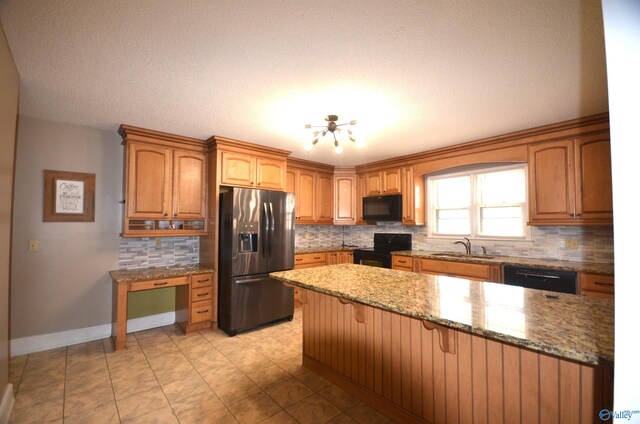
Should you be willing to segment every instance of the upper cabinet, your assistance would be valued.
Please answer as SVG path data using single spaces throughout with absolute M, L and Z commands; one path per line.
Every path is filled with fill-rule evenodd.
M 286 183 L 287 191 L 295 193 L 295 224 L 333 224 L 333 167 L 308 161 L 298 159 L 290 158 L 287 164 L 287 179 Z
M 370 196 L 396 194 L 400 194 L 402 190 L 401 183 L 401 173 L 400 168 L 393 168 L 380 171 L 364 173 L 364 196 Z
M 122 237 L 197 235 L 206 233 L 206 182 L 207 168 L 206 147 L 204 141 L 122 125 L 118 131 L 123 139 L 125 162 L 124 190 L 125 202 Z
M 402 225 L 422 225 L 425 223 L 424 216 L 424 180 L 422 176 L 416 178 L 415 173 L 414 166 L 409 165 L 400 167 L 391 167 L 380 170 L 359 172 L 356 181 L 356 193 L 362 193 L 357 195 L 356 218 L 356 223 L 360 224 L 367 223 L 362 218 L 362 197 L 373 196 L 400 194 L 402 195 L 402 206 L 403 210 L 402 219 Z
M 352 225 L 356 224 L 357 194 L 356 186 L 357 180 L 355 172 L 355 168 L 336 168 L 334 175 L 334 224 L 339 225 Z
M 584 136 L 566 140 L 537 143 L 529 145 L 529 225 L 611 225 L 613 209 L 612 204 L 610 143 L 608 132 L 594 135 Z
M 275 158 L 268 156 L 259 156 L 259 151 L 254 155 L 245 154 L 234 151 L 226 151 L 222 146 L 221 155 L 221 176 L 220 185 L 240 186 L 272 190 L 278 190 L 282 191 L 285 189 L 286 175 L 286 156 L 283 158 Z

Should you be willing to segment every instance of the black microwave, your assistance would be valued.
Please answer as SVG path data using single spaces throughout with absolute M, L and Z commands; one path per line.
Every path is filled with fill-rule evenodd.
M 363 197 L 363 219 L 366 221 L 402 221 L 402 194 L 396 195 Z

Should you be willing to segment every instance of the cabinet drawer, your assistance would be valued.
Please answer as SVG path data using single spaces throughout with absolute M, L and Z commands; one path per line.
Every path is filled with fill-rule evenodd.
M 498 279 L 494 276 L 490 265 L 476 264 L 460 262 L 425 259 L 420 259 L 420 272 L 425 273 L 449 275 L 462 278 L 468 278 L 477 279 L 485 281 L 497 281 Z
M 213 297 L 213 287 L 209 286 L 211 287 L 196 288 L 191 290 L 192 296 L 191 298 L 192 302 L 195 302 L 207 300 L 211 300 Z
M 183 285 L 188 283 L 187 278 L 189 277 L 186 276 L 182 277 L 177 277 L 164 279 L 150 280 L 131 282 L 129 291 L 136 291 L 152 289 L 168 287 Z
M 601 298 L 605 299 L 614 300 L 614 294 L 613 292 L 609 293 L 596 291 L 586 290 L 581 290 L 581 295 L 584 296 L 597 298 Z
M 413 260 L 411 257 L 403 256 L 394 256 L 396 255 L 392 256 L 392 266 L 394 269 L 401 268 L 411 270 L 413 265 Z
M 211 301 L 197 301 L 192 303 L 191 308 L 191 322 L 193 323 L 200 322 L 208 320 L 212 320 L 213 314 L 213 306 Z
M 193 288 L 197 288 L 201 287 L 210 286 L 212 285 L 213 275 L 211 274 L 202 274 L 200 275 L 192 275 L 191 278 L 191 287 Z
M 591 274 L 583 273 L 579 274 L 581 292 L 586 291 L 608 293 L 614 293 L 614 277 L 610 275 Z
M 316 253 L 296 254 L 295 259 L 294 266 L 296 267 L 300 265 L 317 264 L 317 266 L 324 265 L 326 264 L 326 253 Z

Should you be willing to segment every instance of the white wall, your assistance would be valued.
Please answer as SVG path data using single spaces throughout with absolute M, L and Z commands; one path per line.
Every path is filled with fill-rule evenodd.
M 0 26 L 0 360 L 0 422 L 4 422 L 8 417 L 13 399 L 13 393 L 9 384 L 9 305 L 10 263 L 11 213 L 11 203 L 13 183 L 15 132 L 18 108 L 19 82 L 19 76 L 16 68 L 1 25 Z
M 611 131 L 613 184 L 616 294 L 615 292 L 615 356 L 614 411 L 640 411 L 640 369 L 638 362 L 640 339 L 638 328 L 640 321 L 640 287 L 637 270 L 638 248 L 637 216 L 640 206 L 638 199 L 637 176 L 638 154 L 640 147 L 640 138 L 638 128 L 638 112 L 640 108 L 640 2 L 636 0 L 604 0 L 603 4 Z M 640 423 L 640 412 L 632 415 L 630 420 L 619 418 L 615 422 Z
M 18 130 L 14 213 L 11 304 L 11 340 L 111 323 L 111 280 L 108 274 L 109 269 L 117 269 L 121 206 L 118 202 L 122 197 L 122 149 L 116 126 L 110 132 L 20 116 Z M 95 222 L 64 223 L 42 222 L 44 169 L 96 173 Z M 39 240 L 39 252 L 27 252 L 28 240 Z

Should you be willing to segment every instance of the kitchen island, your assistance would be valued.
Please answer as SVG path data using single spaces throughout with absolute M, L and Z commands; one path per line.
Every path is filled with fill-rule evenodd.
M 518 287 L 348 264 L 273 273 L 272 277 L 298 287 L 303 308 L 303 364 L 400 422 L 600 422 L 596 415 L 603 408 L 611 408 L 613 364 L 613 301 L 526 289 Z

